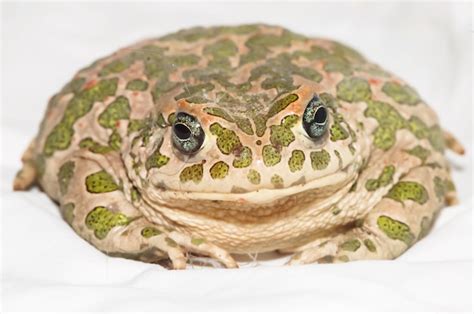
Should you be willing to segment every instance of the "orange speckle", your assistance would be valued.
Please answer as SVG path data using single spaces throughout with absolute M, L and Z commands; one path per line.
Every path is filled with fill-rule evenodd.
M 134 93 L 133 91 L 133 96 L 135 96 L 135 97 L 139 95 L 139 94 L 136 90 Z
M 92 80 L 88 82 L 85 85 L 84 89 L 87 90 L 95 86 L 97 82 L 96 80 Z
M 369 80 L 370 85 L 376 85 L 380 84 L 380 80 L 372 78 L 370 79 Z
M 115 124 L 115 127 L 118 128 L 120 127 L 120 122 L 118 119 Z

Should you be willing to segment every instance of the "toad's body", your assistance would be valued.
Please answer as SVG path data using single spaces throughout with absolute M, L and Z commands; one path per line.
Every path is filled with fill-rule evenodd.
M 376 258 L 395 258 L 427 232 L 440 207 L 456 198 L 443 150 L 445 144 L 458 151 L 463 150 L 455 140 L 440 129 L 436 115 L 407 84 L 368 61 L 354 50 L 333 41 L 307 38 L 281 28 L 262 25 L 245 25 L 237 27 L 197 28 L 142 42 L 99 60 L 81 71 L 51 100 L 37 136 L 24 156 L 24 167 L 15 181 L 15 188 L 24 189 L 36 179 L 45 192 L 60 204 L 64 218 L 82 237 L 104 252 L 150 261 L 169 257 L 176 269 L 186 266 L 186 251 L 210 256 L 230 267 L 237 266 L 229 253 L 252 253 L 276 250 L 294 252 L 290 264 L 320 261 L 343 261 Z

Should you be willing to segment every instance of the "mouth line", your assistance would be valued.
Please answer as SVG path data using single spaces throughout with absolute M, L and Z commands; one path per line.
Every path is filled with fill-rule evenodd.
M 310 190 L 318 189 L 337 185 L 345 182 L 349 182 L 356 174 L 352 171 L 349 164 L 346 167 L 338 171 L 302 184 L 290 186 L 285 188 L 275 189 L 268 188 L 239 193 L 205 192 L 171 190 L 157 189 L 153 186 L 148 187 L 145 192 L 150 200 L 157 200 L 161 203 L 167 200 L 175 200 L 184 199 L 190 201 L 221 201 L 236 202 L 244 205 L 245 203 L 256 204 L 261 204 L 270 203 L 286 197 Z

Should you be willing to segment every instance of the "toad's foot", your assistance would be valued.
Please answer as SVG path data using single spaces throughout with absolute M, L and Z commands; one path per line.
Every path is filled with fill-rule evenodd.
M 316 263 L 335 263 L 346 262 L 355 260 L 370 259 L 386 259 L 391 258 L 391 252 L 384 250 L 386 244 L 382 238 L 377 237 L 368 230 L 361 228 L 355 228 L 324 242 L 315 247 L 310 247 L 293 255 L 287 264 L 294 265 Z
M 185 269 L 188 261 L 188 253 L 193 253 L 205 256 L 209 256 L 223 265 L 228 268 L 238 268 L 237 264 L 228 252 L 205 240 L 200 238 L 194 238 L 183 233 L 153 224 L 144 218 L 140 218 L 133 221 L 125 227 L 118 227 L 117 230 L 112 230 L 109 236 L 108 247 L 108 253 L 115 252 L 122 252 L 129 255 L 135 255 L 137 259 L 143 260 L 149 262 L 156 262 L 163 259 L 169 258 L 172 264 L 173 269 Z

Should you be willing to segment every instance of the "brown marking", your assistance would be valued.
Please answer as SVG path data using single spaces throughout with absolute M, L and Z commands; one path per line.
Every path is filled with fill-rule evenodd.
M 367 81 L 369 81 L 370 85 L 378 85 L 380 84 L 380 80 L 375 78 L 371 78 Z
M 90 81 L 85 84 L 84 89 L 85 90 L 87 90 L 93 87 L 97 84 L 97 81 L 94 79 Z

